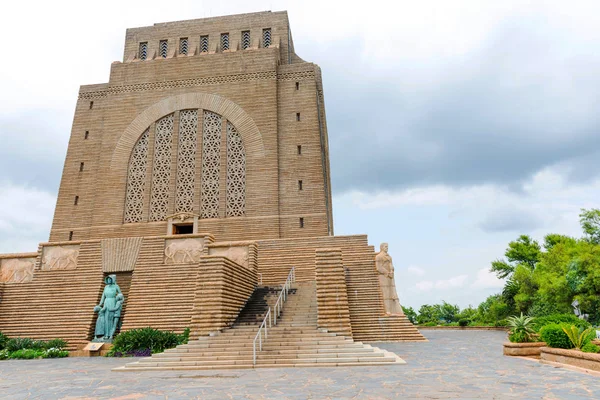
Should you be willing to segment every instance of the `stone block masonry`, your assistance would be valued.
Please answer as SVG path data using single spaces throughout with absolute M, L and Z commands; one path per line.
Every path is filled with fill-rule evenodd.
M 317 249 L 315 255 L 316 285 L 316 291 L 318 311 L 318 326 L 326 329 L 331 332 L 346 336 L 351 337 L 352 333 L 346 286 L 345 275 L 342 257 L 342 250 L 339 248 L 331 249 Z

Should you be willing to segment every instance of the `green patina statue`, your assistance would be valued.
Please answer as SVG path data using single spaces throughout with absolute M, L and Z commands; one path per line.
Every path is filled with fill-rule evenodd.
M 94 307 L 94 312 L 98 313 L 93 342 L 111 342 L 115 332 L 120 324 L 121 309 L 124 301 L 124 297 L 119 287 L 116 282 L 116 275 L 108 275 L 104 281 L 106 285 L 103 292 L 99 305 Z

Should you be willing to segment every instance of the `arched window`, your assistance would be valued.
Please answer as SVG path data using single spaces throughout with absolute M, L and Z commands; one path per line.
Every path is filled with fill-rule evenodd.
M 200 218 L 245 217 L 246 199 L 246 154 L 241 136 L 234 125 L 218 114 L 207 110 L 189 109 L 178 111 L 161 118 L 144 132 L 134 147 L 130 159 L 128 173 L 124 217 L 124 223 L 156 221 L 164 221 L 170 214 L 182 212 L 191 212 L 199 214 Z M 226 180 L 221 179 L 221 170 L 225 173 Z M 152 165 L 151 174 L 148 173 L 148 163 Z M 225 200 L 221 197 L 220 193 L 225 193 Z

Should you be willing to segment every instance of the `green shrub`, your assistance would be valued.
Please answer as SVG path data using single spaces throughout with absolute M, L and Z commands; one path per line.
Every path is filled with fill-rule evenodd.
M 8 359 L 10 354 L 8 350 L 4 349 L 2 350 L 0 350 L 0 360 L 4 360 Z
M 569 338 L 571 342 L 576 349 L 580 349 L 586 344 L 590 342 L 595 336 L 595 330 L 592 328 L 582 329 L 584 328 L 578 328 L 573 325 L 562 325 L 562 328 Z
M 113 342 L 113 346 L 108 355 L 113 356 L 118 353 L 122 354 L 126 354 L 137 350 L 150 349 L 152 353 L 159 353 L 167 349 L 175 347 L 180 344 L 189 337 L 189 331 L 184 332 L 183 334 L 179 335 L 171 331 L 162 331 L 148 327 L 147 328 L 135 329 L 123 332 L 116 336 Z
M 510 342 L 515 343 L 526 343 L 531 342 L 533 341 L 529 335 L 523 332 L 512 332 L 514 333 L 509 333 L 508 337 Z
M 465 319 L 461 319 L 458 321 L 458 325 L 462 327 L 468 326 L 469 322 L 469 320 Z
M 61 339 L 54 339 L 47 341 L 44 345 L 44 349 L 51 349 L 53 348 L 61 350 L 65 349 L 67 347 L 67 343 L 65 340 Z
M 21 349 L 9 353 L 9 359 L 34 359 L 43 357 L 44 353 L 45 352 L 41 350 L 29 349 Z
M 53 347 L 55 348 L 50 348 L 44 351 L 42 357 L 45 358 L 59 358 L 68 357 L 69 353 L 69 352 L 60 348 Z
M 10 353 L 15 352 L 21 350 L 28 350 L 44 351 L 51 348 L 55 348 L 61 350 L 67 347 L 67 341 L 60 339 L 53 339 L 49 341 L 38 340 L 34 340 L 30 338 L 13 338 L 7 340 L 4 347 Z
M 11 338 L 13 339 L 9 339 L 6 343 L 6 349 L 10 352 L 14 352 L 20 350 L 27 349 L 31 349 L 34 344 L 35 341 L 29 338 Z
M 590 342 L 586 344 L 581 348 L 581 351 L 589 353 L 599 353 L 600 351 L 600 347 Z
M 497 320 L 494 324 L 495 327 L 504 327 L 508 326 L 508 322 L 507 319 L 499 319 L 501 320 Z
M 534 318 L 532 317 L 526 316 L 522 314 L 519 316 L 515 316 L 507 318 L 507 323 L 510 328 L 509 336 L 509 340 L 512 342 L 523 343 L 532 341 L 532 334 L 535 334 L 533 327 Z
M 550 347 L 558 348 L 571 349 L 574 347 L 571 341 L 568 336 L 563 330 L 561 324 L 548 324 L 540 329 L 539 333 L 542 340 Z
M 574 325 L 578 328 L 582 328 L 586 329 L 592 326 L 588 322 L 579 318 L 573 314 L 553 314 L 547 316 L 541 317 L 537 317 L 534 324 L 534 329 L 539 332 L 542 327 L 549 324 L 559 324 L 566 323 L 564 324 Z
M 9 339 L 8 337 L 1 332 L 0 333 L 0 350 L 1 350 L 5 349 L 6 343 Z
M 178 335 L 178 344 L 187 344 L 189 340 L 190 331 L 190 327 L 186 327 L 182 334 Z

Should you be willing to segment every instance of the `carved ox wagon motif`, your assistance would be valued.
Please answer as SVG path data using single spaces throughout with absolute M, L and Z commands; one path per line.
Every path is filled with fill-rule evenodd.
M 198 262 L 203 254 L 204 245 L 203 244 L 203 239 L 185 239 L 181 240 L 173 240 L 167 241 L 165 249 L 165 263 L 175 264 L 190 263 Z

